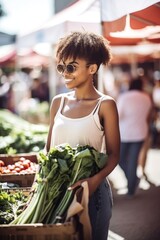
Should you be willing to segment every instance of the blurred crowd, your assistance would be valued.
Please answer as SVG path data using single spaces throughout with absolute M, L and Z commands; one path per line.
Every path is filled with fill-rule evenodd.
M 26 118 L 28 114 L 32 112 L 32 114 L 38 111 L 41 112 L 40 107 L 42 110 L 42 106 L 46 106 L 47 110 L 46 111 L 48 110 L 49 104 L 49 92 L 48 77 L 48 73 L 47 69 L 43 68 L 30 69 L 28 68 L 23 68 L 18 71 L 16 71 L 9 73 L 4 73 L 0 68 L 0 109 L 7 109 L 13 112 L 14 113 Z
M 132 74 L 127 71 L 120 71 L 117 69 L 113 69 L 105 73 L 103 82 L 104 84 L 104 92 L 109 94 L 116 100 L 118 109 L 120 130 L 121 137 L 120 158 L 119 164 L 109 177 L 110 180 L 113 184 L 118 194 L 126 194 L 130 196 L 134 196 L 138 188 L 146 190 L 153 184 L 149 179 L 148 173 L 146 171 L 146 165 L 148 157 L 148 153 L 150 149 L 160 150 L 160 71 L 153 71 L 148 75 L 144 74 L 143 68 L 139 68 Z M 118 172 L 122 175 L 122 184 L 120 187 L 116 186 L 115 181 Z
M 150 98 L 152 102 L 152 109 L 150 125 L 150 140 L 148 140 L 150 147 L 155 148 L 159 148 L 160 150 L 160 71 L 149 71 L 148 75 L 144 73 L 144 69 L 140 68 L 136 69 L 135 73 L 134 71 L 134 77 L 131 73 L 131 71 L 121 71 L 117 68 L 108 71 L 107 69 L 106 74 L 104 74 L 103 84 L 104 92 L 109 94 L 109 95 L 113 97 L 116 101 L 120 95 L 128 91 L 129 89 L 130 84 L 133 79 L 139 77 L 142 79 L 143 83 L 143 92 L 145 92 Z

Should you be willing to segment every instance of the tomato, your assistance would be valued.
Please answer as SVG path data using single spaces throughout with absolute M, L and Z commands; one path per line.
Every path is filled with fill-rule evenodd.
M 21 170 L 19 167 L 16 167 L 15 170 L 18 174 Z
M 4 169 L 3 173 L 6 174 L 8 174 L 12 172 L 8 169 Z
M 10 165 L 10 163 L 7 167 L 7 169 L 11 170 L 11 172 L 14 168 L 15 170 L 15 165 Z
M 20 167 L 22 164 L 22 162 L 18 161 L 19 162 L 15 162 L 14 166 L 15 164 L 15 167 Z
M 5 165 L 3 161 L 1 159 L 0 161 L 0 167 L 4 166 Z
M 21 171 L 24 170 L 24 167 L 21 163 L 20 167 Z
M 33 163 L 28 159 L 27 158 L 24 162 L 29 164 L 29 166 Z
M 22 158 L 18 159 L 22 162 L 26 160 L 24 157 L 20 157 Z
M 30 165 L 29 164 L 26 160 L 24 162 L 23 160 L 22 166 L 25 168 L 23 169 L 28 169 Z

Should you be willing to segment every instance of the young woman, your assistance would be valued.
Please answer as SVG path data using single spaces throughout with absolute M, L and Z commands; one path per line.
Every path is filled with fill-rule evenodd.
M 77 144 L 93 146 L 96 150 L 102 152 L 106 151 L 109 156 L 107 164 L 101 171 L 92 177 L 79 181 L 72 186 L 71 189 L 81 185 L 83 181 L 88 181 L 90 199 L 89 200 L 89 213 L 92 229 L 92 240 L 107 240 L 109 226 L 109 222 L 111 217 L 112 203 L 111 190 L 108 182 L 106 178 L 113 170 L 118 163 L 119 157 L 120 139 L 118 117 L 117 108 L 114 99 L 107 95 L 103 94 L 96 89 L 93 83 L 93 79 L 101 64 L 107 65 L 109 63 L 111 56 L 107 40 L 100 36 L 93 33 L 83 32 L 74 32 L 69 35 L 61 39 L 58 45 L 56 57 L 58 62 L 57 69 L 59 73 L 63 76 L 66 88 L 72 91 L 55 96 L 52 101 L 50 111 L 50 127 L 46 146 L 46 150 L 49 151 L 50 147 L 65 143 L 69 144 L 73 147 L 77 146 Z

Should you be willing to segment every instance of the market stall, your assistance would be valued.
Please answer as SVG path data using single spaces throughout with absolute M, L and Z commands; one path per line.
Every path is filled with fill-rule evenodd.
M 120 9 L 118 1 L 106 1 L 88 0 L 86 1 L 82 0 L 76 2 L 64 10 L 58 13 L 50 20 L 45 24 L 34 31 L 17 38 L 17 48 L 19 49 L 23 47 L 34 47 L 40 43 L 48 43 L 53 48 L 50 52 L 49 70 L 50 76 L 49 85 L 51 90 L 50 94 L 51 98 L 57 93 L 57 85 L 60 81 L 57 76 L 56 71 L 54 71 L 55 66 L 54 49 L 59 38 L 74 30 L 80 30 L 93 31 L 104 35 L 110 42 L 114 56 L 112 62 L 112 64 L 119 62 L 129 62 L 134 65 L 136 61 L 141 61 L 149 59 L 153 60 L 159 58 L 160 44 L 160 36 L 159 38 L 160 22 L 159 17 L 160 11 L 158 0 L 141 1 L 141 4 L 137 4 L 133 1 L 122 1 Z M 99 89 L 102 89 L 102 85 L 99 81 Z

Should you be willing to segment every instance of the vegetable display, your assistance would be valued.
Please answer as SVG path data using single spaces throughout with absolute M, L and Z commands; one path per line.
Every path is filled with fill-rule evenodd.
M 40 124 L 32 124 L 21 118 L 15 114 L 7 110 L 0 110 L 0 154 L 12 154 L 23 153 L 38 152 L 42 149 L 44 148 L 48 130 L 48 126 Z
M 1 189 L 0 192 L 0 224 L 8 224 L 12 221 L 17 218 L 17 217 L 23 210 L 24 206 L 26 203 L 29 197 L 25 193 L 24 195 L 23 191 L 19 190 L 15 192 L 14 191 L 12 192 L 5 191 Z
M 50 150 L 46 156 L 43 152 L 39 152 L 38 159 L 39 165 L 40 167 L 38 172 L 36 175 L 36 181 L 33 183 L 32 188 L 33 195 L 25 209 L 11 224 L 43 223 L 52 224 L 60 222 L 64 222 L 67 212 L 68 208 L 73 200 L 74 194 L 74 190 L 68 190 L 69 185 L 70 186 L 79 180 L 87 178 L 92 176 L 95 174 L 107 164 L 108 155 L 97 151 L 94 148 L 87 145 L 85 146 L 78 146 L 74 148 L 67 144 L 64 144 L 50 149 Z

